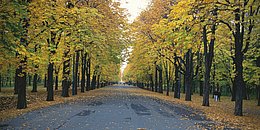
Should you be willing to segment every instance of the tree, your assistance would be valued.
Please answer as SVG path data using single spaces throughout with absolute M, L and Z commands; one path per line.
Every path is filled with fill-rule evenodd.
M 27 56 L 23 54 L 25 53 L 18 52 L 18 56 L 20 60 L 19 65 L 17 69 L 17 76 L 18 76 L 16 81 L 17 81 L 18 94 L 17 109 L 23 109 L 27 107 L 26 94 L 26 72 L 25 72 L 27 61 Z M 20 6 L 23 11 L 24 14 L 19 14 L 23 17 L 20 18 L 22 26 L 23 29 L 21 33 L 23 34 L 21 36 L 20 39 L 21 46 L 20 47 L 21 49 L 26 51 L 26 49 L 25 49 L 28 45 L 27 33 L 28 33 L 27 29 L 29 25 L 28 22 L 28 18 L 26 15 L 27 10 L 26 7 L 28 5 L 29 1 L 22 1 Z
M 234 83 L 236 91 L 235 92 L 236 97 L 235 104 L 235 110 L 234 114 L 237 116 L 241 116 L 243 115 L 242 111 L 243 101 L 243 90 L 245 89 L 245 85 L 243 73 L 243 64 L 244 58 L 243 60 L 244 55 L 247 51 L 250 44 L 249 39 L 248 38 L 246 44 L 244 44 L 244 38 L 246 34 L 245 32 L 248 32 L 248 36 L 250 35 L 253 28 L 253 26 L 249 26 L 247 31 L 246 29 L 245 31 L 246 24 L 245 23 L 248 19 L 249 21 L 248 23 L 254 25 L 254 21 L 252 24 L 252 22 L 254 18 L 249 16 L 251 16 L 258 15 L 259 9 L 259 5 L 257 1 L 253 0 L 241 0 L 229 1 L 229 0 L 224 2 L 220 1 L 217 2 L 223 10 L 232 14 L 233 14 L 232 21 L 226 21 L 221 19 L 220 22 L 228 26 L 228 27 L 232 33 L 232 35 L 234 39 L 234 45 L 235 53 L 233 58 L 235 66 L 235 76 Z M 247 11 L 251 11 L 252 12 L 247 12 Z M 248 14 L 250 15 L 245 15 Z

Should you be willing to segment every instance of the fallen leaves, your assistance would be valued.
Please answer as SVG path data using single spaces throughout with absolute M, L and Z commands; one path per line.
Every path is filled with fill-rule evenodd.
M 1 111 L 12 108 L 16 106 L 16 100 L 15 102 L 16 96 L 1 96 L 0 99 L 0 107 L 1 105 L 0 110 Z

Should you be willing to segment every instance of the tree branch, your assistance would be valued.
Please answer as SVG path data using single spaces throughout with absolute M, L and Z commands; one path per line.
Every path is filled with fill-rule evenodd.
M 231 26 L 231 25 L 226 22 L 222 20 L 220 20 L 220 23 L 222 23 L 226 25 L 230 30 L 231 31 L 233 36 L 235 37 L 235 35 L 233 31 L 231 30 L 233 30 Z

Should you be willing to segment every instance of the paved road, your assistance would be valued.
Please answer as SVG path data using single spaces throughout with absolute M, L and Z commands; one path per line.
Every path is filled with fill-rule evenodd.
M 0 122 L 0 129 L 31 129 L 44 130 L 49 129 L 72 130 L 136 130 L 139 128 L 144 128 L 148 130 L 166 130 L 189 129 L 203 129 L 198 127 L 199 124 L 202 127 L 210 127 L 214 122 L 207 120 L 202 116 L 197 114 L 190 108 L 175 104 L 171 104 L 160 100 L 148 97 L 138 96 L 134 94 L 123 91 L 125 89 L 139 89 L 131 86 L 114 86 L 117 91 L 110 95 L 96 98 L 93 100 L 81 100 L 76 102 L 56 105 L 38 110 L 36 110 L 18 117 L 5 122 Z M 107 91 L 102 89 L 96 91 Z

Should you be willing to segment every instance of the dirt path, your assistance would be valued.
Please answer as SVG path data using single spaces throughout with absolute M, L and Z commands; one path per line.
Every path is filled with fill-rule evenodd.
M 139 128 L 143 128 L 151 130 L 157 130 L 164 129 L 162 130 L 183 129 L 193 129 L 212 128 L 219 124 L 218 123 L 206 119 L 201 112 L 192 109 L 178 104 L 173 104 L 154 98 L 147 96 L 142 96 L 137 92 L 141 89 L 131 86 L 111 86 L 103 89 L 95 90 L 100 95 L 81 99 L 77 101 L 52 106 L 33 111 L 12 119 L 0 123 L 0 129 L 59 129 L 64 130 L 79 129 L 86 130 L 84 129 L 95 130 L 135 130 Z

